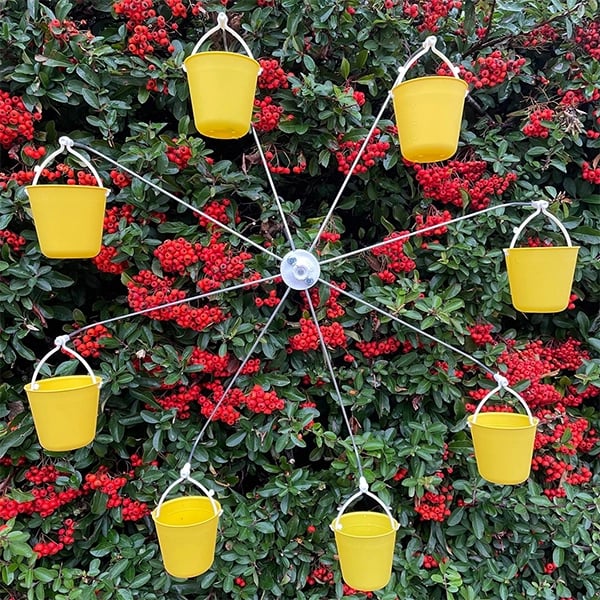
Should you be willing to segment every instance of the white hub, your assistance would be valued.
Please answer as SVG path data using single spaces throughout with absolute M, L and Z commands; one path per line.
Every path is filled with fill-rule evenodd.
M 308 289 L 314 285 L 318 280 L 320 276 L 320 265 L 316 258 L 309 252 L 305 250 L 299 249 L 288 252 L 283 258 L 280 269 L 281 275 L 284 282 L 289 288 L 297 290 L 303 290 Z

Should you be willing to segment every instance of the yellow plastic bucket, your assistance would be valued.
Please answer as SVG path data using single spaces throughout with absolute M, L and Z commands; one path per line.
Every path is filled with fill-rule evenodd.
M 85 446 L 92 442 L 95 436 L 99 401 L 99 390 L 102 382 L 101 378 L 88 375 L 74 375 L 44 379 L 25 385 L 25 390 L 30 404 L 37 435 L 41 446 L 48 451 L 65 451 L 74 450 Z
M 25 188 L 29 197 L 34 223 L 42 253 L 49 258 L 90 258 L 97 255 L 101 248 L 107 189 L 102 187 L 83 185 L 32 185 Z
M 505 250 L 505 257 L 511 296 L 513 306 L 519 311 L 529 313 L 549 313 L 562 311 L 568 306 L 579 248 L 574 246 L 553 246 L 554 247 L 510 248 Z
M 418 163 L 426 163 L 446 160 L 456 153 L 461 126 L 464 102 L 468 86 L 466 82 L 456 77 L 446 76 L 427 76 L 402 82 L 392 89 L 393 103 L 401 152 L 405 159 Z
M 467 420 L 472 436 L 477 466 L 480 475 L 489 482 L 504 485 L 515 485 L 523 482 L 529 477 L 536 431 L 539 419 L 533 417 L 528 406 L 522 397 L 508 386 L 507 380 L 503 376 L 495 375 L 499 385 L 488 393 L 481 401 L 473 414 Z M 516 397 L 525 409 L 527 414 L 500 412 L 480 412 L 485 403 L 500 389 L 504 389 Z
M 162 503 L 151 513 L 156 527 L 160 548 L 165 569 L 172 577 L 185 578 L 195 577 L 202 574 L 210 568 L 214 561 L 217 530 L 221 508 L 217 501 L 205 496 L 189 496 L 172 499 Z
M 258 75 L 260 67 L 259 63 L 251 57 L 238 53 L 215 51 L 194 54 L 185 59 L 184 66 L 187 74 L 195 125 L 200 134 L 213 138 L 224 139 L 239 138 L 247 134 L 250 128 Z
M 393 560 L 396 535 L 398 523 L 386 514 L 366 511 L 348 512 L 331 522 L 331 527 L 334 532 L 336 545 L 343 579 L 346 584 L 360 591 L 374 591 L 385 587 L 390 580 Z

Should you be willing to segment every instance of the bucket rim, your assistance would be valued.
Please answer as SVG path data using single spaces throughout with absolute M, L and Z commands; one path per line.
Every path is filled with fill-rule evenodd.
M 478 427 L 482 429 L 495 430 L 507 430 L 514 431 L 535 429 L 539 423 L 539 418 L 535 417 L 529 417 L 528 415 L 520 413 L 511 413 L 500 411 L 489 411 L 478 415 L 476 420 L 473 420 L 475 415 L 470 415 L 467 420 L 470 427 Z M 527 424 L 520 426 L 505 426 L 501 427 L 485 423 L 486 417 L 498 416 L 496 415 L 502 415 L 506 418 L 516 420 L 526 420 Z
M 177 529 L 190 527 L 208 523 L 215 519 L 217 519 L 221 516 L 222 512 L 221 504 L 217 500 L 207 496 L 201 495 L 189 495 L 170 499 L 157 506 L 151 511 L 151 515 L 154 522 L 162 527 L 172 528 Z M 211 508 L 217 508 L 211 515 L 205 518 L 200 521 L 184 525 L 166 523 L 161 520 L 162 516 L 162 511 L 166 505 L 172 504 L 184 500 L 201 500 L 203 504 L 207 503 L 211 505 Z
M 80 185 L 58 184 L 33 184 L 24 187 L 28 190 L 40 188 L 57 188 L 75 190 L 100 190 L 106 193 L 110 189 L 103 186 L 91 185 Z
M 512 247 L 504 248 L 504 253 L 519 251 L 529 251 L 529 253 L 538 253 L 541 251 L 550 251 L 565 250 L 570 251 L 574 250 L 577 251 L 582 247 L 578 246 L 542 246 L 538 247 Z
M 446 80 L 455 82 L 459 82 L 459 85 L 462 85 L 467 90 L 469 84 L 464 80 L 459 78 L 443 75 L 424 75 L 426 76 L 417 77 L 412 79 L 404 80 L 396 85 L 392 89 L 392 93 L 399 88 L 408 84 L 412 84 L 416 82 L 422 82 L 426 80 Z
M 254 58 L 241 53 L 228 51 L 205 51 L 192 54 L 185 58 L 183 62 L 184 65 L 193 59 L 200 57 L 212 57 L 215 55 L 219 55 L 238 58 L 251 62 L 259 68 L 260 68 L 260 63 Z
M 335 534 L 339 533 L 349 538 L 360 539 L 375 539 L 385 537 L 396 533 L 399 527 L 399 522 L 394 518 L 390 519 L 388 514 L 371 511 L 352 511 L 335 518 L 329 525 L 332 530 Z M 342 522 L 344 517 L 363 516 L 367 516 L 374 517 L 379 520 L 384 519 L 389 526 L 389 531 L 382 533 L 371 535 L 359 535 L 348 533 L 343 530 Z
M 88 374 L 83 374 L 77 375 L 72 375 L 52 377 L 36 380 L 35 384 L 38 386 L 48 381 L 63 380 L 66 384 L 67 380 L 80 380 L 87 379 L 88 383 L 67 388 L 59 389 L 41 389 L 38 387 L 33 387 L 33 382 L 29 382 L 24 386 L 25 392 L 34 394 L 39 393 L 43 394 L 58 393 L 63 393 L 68 391 L 83 390 L 92 387 L 100 387 L 103 381 L 102 377 L 95 375 L 93 377 Z

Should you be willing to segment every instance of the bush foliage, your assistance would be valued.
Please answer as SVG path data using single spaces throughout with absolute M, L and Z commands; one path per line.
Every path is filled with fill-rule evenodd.
M 234 1 L 112 0 L 7 1 L 0 6 L 0 419 L 0 591 L 10 599 L 295 598 L 366 597 L 342 583 L 330 524 L 340 503 L 357 490 L 358 466 L 336 396 L 339 387 L 370 489 L 391 506 L 399 524 L 392 580 L 384 590 L 367 595 L 383 599 L 590 599 L 599 597 L 600 513 L 598 466 L 600 192 L 600 25 L 597 0 L 557 2 L 426 0 L 238 0 Z M 434 165 L 411 165 L 400 156 L 392 108 L 387 107 L 316 246 L 325 282 L 309 290 L 336 378 L 324 362 L 307 297 L 280 284 L 277 259 L 289 250 L 288 230 L 298 248 L 309 248 L 406 58 L 432 33 L 469 85 L 459 148 L 452 160 Z M 92 152 L 87 153 L 110 191 L 101 252 L 92 260 L 52 260 L 41 255 L 24 187 L 33 180 L 33 167 L 57 147 L 64 134 L 143 176 L 146 182 Z M 253 119 L 285 214 L 285 226 L 252 135 L 228 142 L 201 137 L 194 128 L 182 61 L 225 8 L 230 21 L 262 63 Z M 40 357 L 66 332 L 104 380 L 97 436 L 91 446 L 66 454 L 41 451 L 23 389 Z M 511 306 L 503 253 L 533 200 L 546 200 L 580 249 L 569 309 L 556 314 L 521 314 Z M 178 581 L 164 572 L 150 511 L 189 457 L 195 436 L 217 410 L 192 456 L 193 476 L 215 492 L 223 507 L 214 566 L 200 577 Z M 529 481 L 519 486 L 493 486 L 478 476 L 465 418 L 492 385 L 488 371 L 503 373 L 541 419 Z M 63 154 L 41 174 L 45 182 L 90 183 L 88 171 Z M 522 239 L 528 245 L 563 244 L 561 233 L 537 218 Z M 41 375 L 74 373 L 77 363 L 61 353 Z M 226 230 L 178 204 L 150 184 L 157 185 L 225 225 Z M 443 65 L 429 55 L 408 74 L 445 73 Z M 445 221 L 504 203 L 523 203 L 493 210 L 446 226 Z M 232 375 L 241 371 L 218 408 Z M 360 251 L 393 236 L 395 242 Z

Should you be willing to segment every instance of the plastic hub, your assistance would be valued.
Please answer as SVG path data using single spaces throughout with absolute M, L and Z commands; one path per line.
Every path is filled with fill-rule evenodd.
M 289 288 L 297 290 L 303 290 L 308 289 L 314 285 L 318 280 L 320 276 L 320 266 L 318 260 L 309 252 L 305 250 L 299 249 L 288 252 L 283 258 L 280 269 L 281 275 L 284 282 Z

